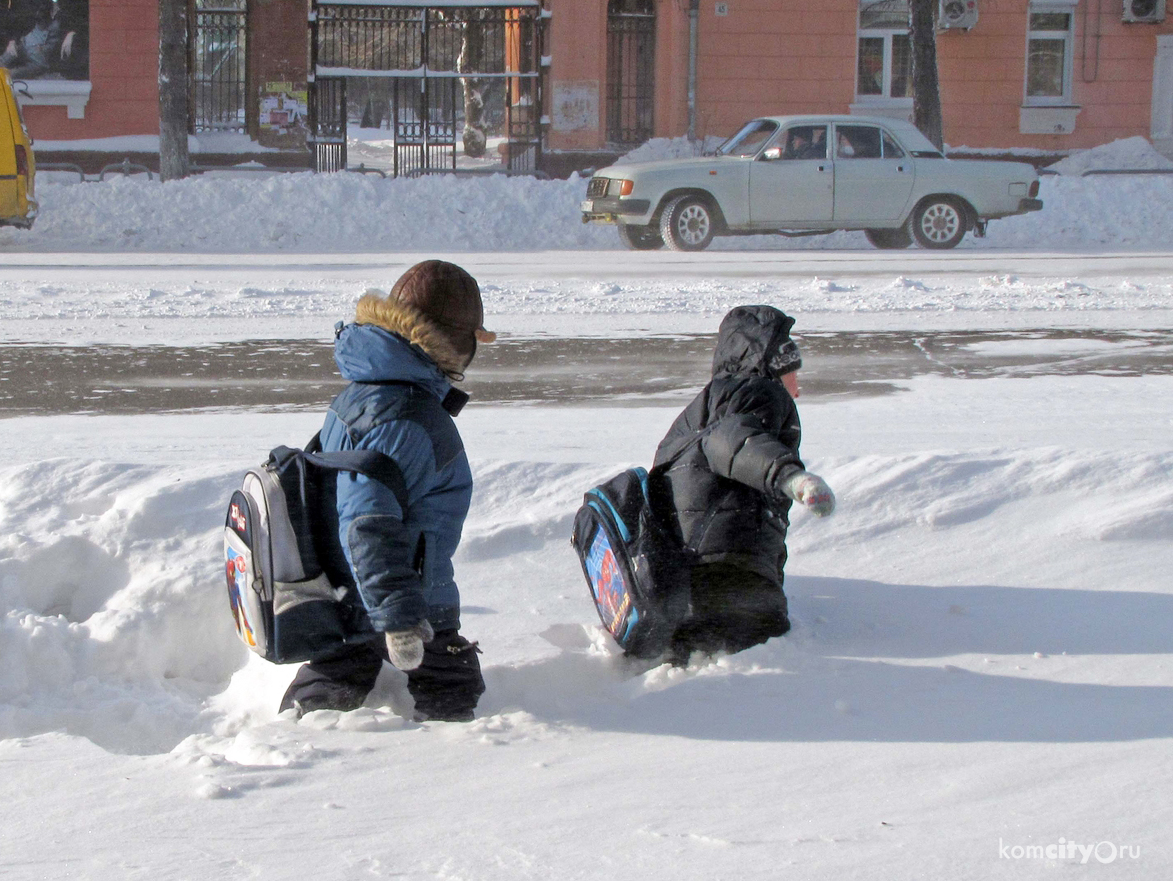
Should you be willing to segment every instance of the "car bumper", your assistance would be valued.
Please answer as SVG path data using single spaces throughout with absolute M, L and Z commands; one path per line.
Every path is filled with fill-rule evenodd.
M 607 197 L 598 199 L 583 201 L 580 205 L 584 222 L 607 222 L 611 223 L 640 221 L 651 210 L 650 201 L 645 199 L 621 199 L 617 197 Z
M 1020 198 L 1014 208 L 1010 202 L 1005 203 L 997 210 L 989 210 L 979 213 L 977 218 L 981 223 L 1042 210 L 1044 202 L 1036 198 Z
M 11 226 L 23 229 L 27 229 L 31 228 L 39 213 L 39 205 L 34 199 L 26 199 L 27 205 L 26 212 L 22 215 L 10 217 L 0 217 L 0 226 Z

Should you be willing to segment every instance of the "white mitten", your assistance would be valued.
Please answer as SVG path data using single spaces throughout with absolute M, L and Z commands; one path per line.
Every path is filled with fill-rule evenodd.
M 809 507 L 814 514 L 821 517 L 831 514 L 835 507 L 835 498 L 833 492 L 823 479 L 807 471 L 797 471 L 784 481 L 781 486 L 782 491 L 791 499 Z
M 426 619 L 410 629 L 386 632 L 385 637 L 391 664 L 401 671 L 409 671 L 420 667 L 424 654 L 424 644 L 434 639 L 434 630 Z

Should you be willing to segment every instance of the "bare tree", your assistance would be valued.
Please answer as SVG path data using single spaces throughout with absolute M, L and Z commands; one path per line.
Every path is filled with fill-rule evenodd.
M 485 154 L 487 142 L 484 120 L 484 93 L 490 82 L 484 77 L 462 76 L 461 80 L 464 102 L 464 124 L 462 139 L 465 155 L 479 158 Z M 457 69 L 461 74 L 483 72 L 485 64 L 486 15 L 484 11 L 469 10 L 455 15 L 462 24 L 460 52 L 457 61 Z
M 188 147 L 188 113 L 187 0 L 159 0 L 159 79 L 160 176 L 164 181 L 186 177 L 191 169 Z
M 912 55 L 913 120 L 918 129 L 940 150 L 944 143 L 936 49 L 936 16 L 938 0 L 911 0 L 910 35 Z

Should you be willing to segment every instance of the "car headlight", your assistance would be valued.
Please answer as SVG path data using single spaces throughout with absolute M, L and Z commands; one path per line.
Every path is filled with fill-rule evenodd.
M 634 181 L 627 179 L 619 182 L 619 196 L 628 196 L 634 191 Z
M 587 189 L 587 199 L 596 199 L 605 197 L 611 182 L 608 178 L 595 176 L 589 181 Z

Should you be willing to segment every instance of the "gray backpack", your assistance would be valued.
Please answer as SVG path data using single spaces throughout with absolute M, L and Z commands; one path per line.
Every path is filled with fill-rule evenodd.
M 250 650 L 275 663 L 293 663 L 322 657 L 361 635 L 351 632 L 342 600 L 347 588 L 333 585 L 320 565 L 314 538 L 314 519 L 322 504 L 332 504 L 334 493 L 325 481 L 333 481 L 340 470 L 360 473 L 389 487 L 406 511 L 408 497 L 402 475 L 392 458 L 373 450 L 321 452 L 317 434 L 304 450 L 282 446 L 273 449 L 264 465 L 246 472 L 241 487 L 230 496 L 224 532 L 224 558 L 229 600 L 238 636 Z

